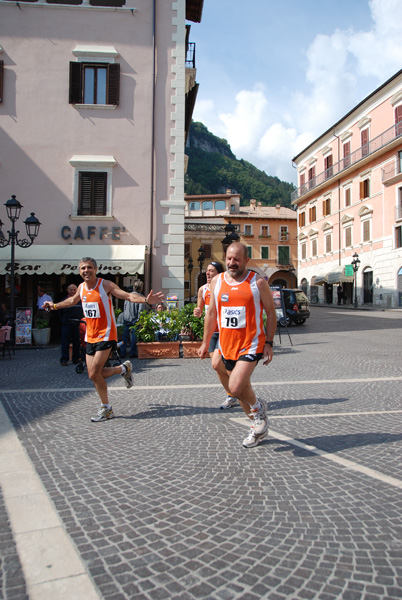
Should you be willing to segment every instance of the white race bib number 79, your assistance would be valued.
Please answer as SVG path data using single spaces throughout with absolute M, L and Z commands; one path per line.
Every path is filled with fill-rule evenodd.
M 221 328 L 235 329 L 246 328 L 246 306 L 236 307 L 225 307 L 221 306 Z
M 84 311 L 85 318 L 100 318 L 100 313 L 99 306 L 97 302 L 92 302 L 90 303 L 86 302 L 88 303 L 83 303 L 83 313 Z

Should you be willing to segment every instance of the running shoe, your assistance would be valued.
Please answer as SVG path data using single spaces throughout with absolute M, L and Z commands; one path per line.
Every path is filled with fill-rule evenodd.
M 132 366 L 131 362 L 127 360 L 122 364 L 124 365 L 126 369 L 124 373 L 122 373 L 122 377 L 124 378 L 126 387 L 130 389 L 133 385 L 132 370 Z
M 105 407 L 107 406 L 102 406 L 95 417 L 92 417 L 90 421 L 95 422 L 105 421 L 114 418 L 115 415 L 114 415 L 112 407 L 108 408 Z
M 247 448 L 251 448 L 257 446 L 268 434 L 268 425 L 266 431 L 258 435 L 255 431 L 254 425 L 252 425 L 250 429 L 250 431 L 248 437 L 243 440 L 243 447 Z
M 249 435 L 243 442 L 243 447 L 249 448 L 257 446 L 268 434 L 268 428 L 267 405 L 266 401 L 262 399 L 256 399 L 260 402 L 260 407 L 256 409 L 251 409 L 249 416 L 252 421 L 251 429 L 250 430 Z
M 267 402 L 259 397 L 258 400 L 260 404 L 260 408 L 256 409 L 251 409 L 249 417 L 253 420 L 253 425 L 255 433 L 257 436 L 268 431 Z
M 231 408 L 236 405 L 237 401 L 237 398 L 228 395 L 224 402 L 220 405 L 220 409 L 222 410 Z

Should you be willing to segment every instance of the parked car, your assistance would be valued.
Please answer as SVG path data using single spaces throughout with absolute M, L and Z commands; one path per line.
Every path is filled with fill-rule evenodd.
M 309 303 L 308 298 L 302 290 L 296 289 L 281 288 L 280 291 L 281 292 L 286 313 L 286 322 L 283 317 L 283 321 L 279 319 L 280 324 L 284 326 L 293 323 L 296 325 L 301 325 L 305 323 L 307 318 L 310 316 Z M 274 285 L 273 289 L 279 290 Z

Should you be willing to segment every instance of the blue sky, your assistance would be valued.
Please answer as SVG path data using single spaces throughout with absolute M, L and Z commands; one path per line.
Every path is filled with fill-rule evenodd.
M 228 140 L 235 155 L 249 161 L 270 175 L 275 175 L 286 181 L 296 183 L 296 172 L 291 163 L 293 157 L 387 79 L 402 68 L 402 37 L 401 0 L 281 0 L 205 0 L 201 24 L 192 24 L 190 41 L 196 42 L 197 81 L 200 85 L 193 119 L 204 123 L 212 133 Z

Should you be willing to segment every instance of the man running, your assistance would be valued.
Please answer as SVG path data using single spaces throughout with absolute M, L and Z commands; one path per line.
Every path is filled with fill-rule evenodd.
M 109 403 L 106 379 L 116 374 L 121 374 L 124 379 L 127 388 L 132 387 L 132 366 L 130 360 L 114 367 L 104 367 L 111 352 L 117 348 L 117 332 L 112 301 L 112 296 L 135 303 L 155 304 L 164 298 L 161 292 L 155 293 L 151 290 L 147 297 L 135 292 L 129 293 L 122 290 L 115 283 L 96 277 L 97 263 L 93 258 L 87 257 L 80 260 L 79 267 L 80 275 L 84 281 L 79 286 L 74 296 L 68 298 L 56 304 L 49 300 L 45 304 L 48 309 L 55 310 L 72 306 L 76 304 L 81 300 L 86 324 L 86 362 L 89 377 L 94 384 L 101 401 L 101 407 L 97 415 L 90 420 L 94 422 L 105 421 L 114 417 L 113 409 Z
M 217 324 L 209 344 L 208 351 L 211 358 L 211 363 L 213 368 L 216 372 L 221 383 L 227 394 L 226 398 L 220 406 L 221 410 L 229 409 L 236 405 L 237 399 L 231 396 L 229 388 L 229 377 L 221 358 L 219 347 L 219 329 Z M 204 306 L 206 315 L 211 300 L 210 283 L 215 276 L 224 271 L 223 265 L 217 261 L 212 261 L 207 265 L 206 274 L 207 283 L 200 287 L 198 291 L 197 305 L 193 313 L 195 317 L 201 317 Z
M 249 448 L 257 446 L 268 434 L 267 404 L 265 400 L 256 397 L 251 385 L 250 378 L 259 360 L 264 359 L 263 365 L 270 363 L 273 357 L 273 340 L 276 329 L 276 313 L 271 291 L 266 281 L 257 274 L 246 269 L 249 261 L 246 245 L 235 242 L 228 247 L 226 255 L 227 272 L 218 275 L 211 281 L 211 300 L 204 324 L 204 338 L 198 353 L 201 359 L 208 357 L 208 346 L 218 319 L 220 349 L 225 367 L 229 377 L 229 387 L 231 396 L 238 398 L 242 408 L 251 421 L 251 428 L 248 436 L 243 442 L 244 447 Z M 266 333 L 263 324 L 263 309 L 267 314 Z

